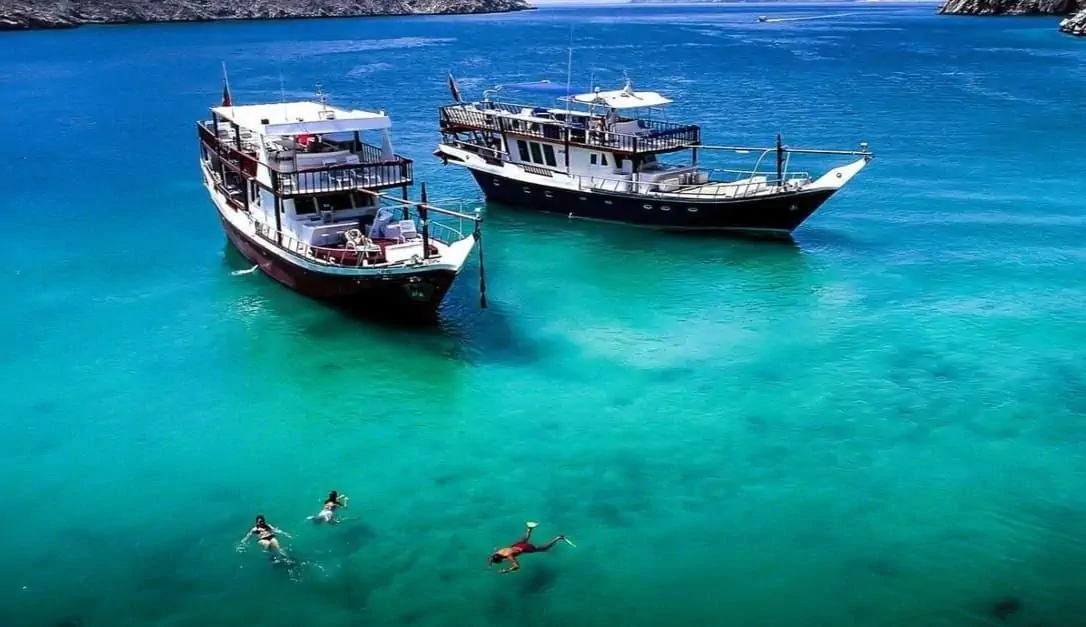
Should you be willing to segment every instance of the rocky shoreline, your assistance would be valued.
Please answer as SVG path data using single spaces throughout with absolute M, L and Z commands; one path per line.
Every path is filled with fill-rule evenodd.
M 1078 36 L 1086 36 L 1086 0 L 947 0 L 939 9 L 939 14 L 976 15 L 990 16 L 995 15 L 1063 15 L 1070 16 L 1059 22 L 1059 31 Z
M 1059 28 L 1062 32 L 1076 36 L 1086 36 L 1086 9 L 1062 20 L 1059 24 Z
M 0 31 L 74 28 L 85 24 L 130 24 L 232 20 L 256 20 L 406 15 L 471 14 L 520 11 L 533 8 L 524 0 L 0 0 Z
M 1078 0 L 948 0 L 939 8 L 939 13 L 944 14 L 979 15 L 1067 15 L 1086 8 L 1086 2 Z

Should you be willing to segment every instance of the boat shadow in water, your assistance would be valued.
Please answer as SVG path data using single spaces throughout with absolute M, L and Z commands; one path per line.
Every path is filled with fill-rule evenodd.
M 296 316 L 301 331 L 306 337 L 338 341 L 352 337 L 380 334 L 387 339 L 407 342 L 443 357 L 470 363 L 488 362 L 511 363 L 531 362 L 541 357 L 543 350 L 541 346 L 528 340 L 528 335 L 516 327 L 512 313 L 502 304 L 491 301 L 484 310 L 480 305 L 477 270 L 473 264 L 464 270 L 449 290 L 436 317 L 410 317 L 388 312 L 373 313 L 310 298 L 293 291 L 267 276 L 242 256 L 227 240 L 224 244 L 223 262 L 232 277 L 255 279 L 259 284 L 267 305 L 273 307 L 278 315 Z
M 758 274 L 784 285 L 811 282 L 820 264 L 809 246 L 791 237 L 766 239 L 721 237 L 706 233 L 664 231 L 620 224 L 574 219 L 554 214 L 519 210 L 495 203 L 488 203 L 487 220 L 491 247 L 500 251 L 503 239 L 541 241 L 554 240 L 556 246 L 561 246 L 563 259 L 573 265 L 580 264 L 595 277 L 587 279 L 604 288 L 615 280 L 631 293 L 622 294 L 622 298 L 654 298 L 659 286 L 699 278 L 706 281 L 716 281 L 724 277 L 718 270 L 739 270 L 736 280 L 751 279 Z

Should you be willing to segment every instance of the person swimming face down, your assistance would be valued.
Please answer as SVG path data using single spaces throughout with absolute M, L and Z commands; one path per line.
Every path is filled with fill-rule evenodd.
M 542 552 L 546 552 L 558 542 L 565 540 L 565 535 L 558 535 L 543 546 L 534 545 L 529 541 L 533 530 L 537 524 L 528 522 L 525 534 L 519 540 L 508 547 L 497 549 L 488 557 L 488 568 L 505 560 L 510 561 L 510 566 L 499 571 L 502 575 L 517 570 L 520 566 L 517 557 L 522 554 Z
M 333 523 L 340 522 L 335 515 L 335 510 L 341 507 L 346 507 L 347 497 L 338 493 L 338 491 L 334 490 L 329 493 L 324 503 L 321 510 L 318 514 L 308 517 L 318 523 L 322 522 Z

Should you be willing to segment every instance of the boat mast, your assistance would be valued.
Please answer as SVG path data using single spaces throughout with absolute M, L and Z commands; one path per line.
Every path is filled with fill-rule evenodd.
M 573 41 L 572 28 L 572 23 L 569 30 L 569 43 L 567 57 L 567 67 L 566 104 L 565 130 L 564 137 L 564 151 L 566 172 L 569 173 L 570 167 L 570 126 L 571 100 L 572 54 L 572 45 Z
M 428 198 L 425 181 L 421 186 L 421 202 L 417 205 L 422 229 L 423 251 L 423 259 L 429 259 L 430 255 L 429 250 L 429 223 L 427 207 Z
M 779 186 L 783 185 L 783 154 L 781 134 L 779 132 L 776 137 L 776 158 L 777 180 L 777 185 Z

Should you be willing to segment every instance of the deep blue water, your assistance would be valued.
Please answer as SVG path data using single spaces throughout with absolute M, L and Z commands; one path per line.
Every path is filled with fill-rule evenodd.
M 887 626 L 1000 624 L 992 608 L 1010 598 L 1022 604 L 1007 625 L 1085 625 L 1086 407 L 1083 191 L 1086 43 L 1057 33 L 1054 20 L 936 17 L 933 4 L 801 4 L 555 8 L 513 15 L 104 27 L 0 36 L 0 125 L 7 138 L 0 211 L 7 218 L 0 257 L 0 379 L 2 388 L 0 625 L 614 625 Z M 623 76 L 675 98 L 672 118 L 701 122 L 709 142 L 769 144 L 778 130 L 792 146 L 871 146 L 876 160 L 784 245 L 674 236 L 487 207 L 485 232 L 489 309 L 478 310 L 474 263 L 453 287 L 439 328 L 413 331 L 353 320 L 292 294 L 260 275 L 231 275 L 246 265 L 228 247 L 198 178 L 195 123 L 219 97 L 224 59 L 237 102 L 310 97 L 318 80 L 335 104 L 390 112 L 398 151 L 412 156 L 433 197 L 477 195 L 469 176 L 431 158 L 449 71 L 470 98 L 492 84 L 564 78 L 572 24 L 574 77 L 619 87 Z M 516 539 L 526 519 L 540 520 L 540 537 L 565 531 L 578 545 L 524 558 L 521 572 L 503 578 L 483 568 L 489 550 Z M 257 512 L 293 534 L 286 544 L 304 563 L 295 573 L 271 566 L 257 548 L 233 550 Z M 331 488 L 352 496 L 347 521 L 332 529 L 306 523 Z M 759 24 L 753 18 L 841 14 L 837 18 Z

